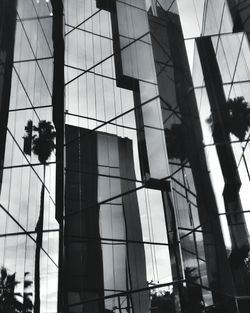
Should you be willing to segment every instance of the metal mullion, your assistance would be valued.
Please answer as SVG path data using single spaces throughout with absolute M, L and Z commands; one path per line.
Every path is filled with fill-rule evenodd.
M 167 162 L 171 165 L 179 166 L 182 164 L 175 162 L 171 161 Z M 191 169 L 191 166 L 186 164 L 187 163 L 183 164 L 183 167 Z
M 237 143 L 244 142 L 248 143 L 250 138 L 242 140 L 233 140 L 225 141 L 214 143 L 208 144 L 204 144 L 204 147 L 215 146 L 227 144 L 232 144 Z
M 190 233 L 190 231 L 193 232 L 193 229 L 192 228 L 182 227 L 178 227 L 179 230 L 189 231 Z M 200 230 L 195 230 L 195 232 L 202 233 L 211 233 L 211 232 Z
M 158 78 L 164 70 L 165 72 L 166 67 L 172 67 L 173 69 L 174 65 L 173 64 L 169 64 L 170 62 L 170 61 L 172 61 L 172 57 L 169 57 L 169 58 L 164 64 L 161 68 L 159 72 L 157 73 L 156 74 Z M 174 79 L 173 79 L 167 75 L 168 78 L 173 82 L 174 82 Z M 172 62 L 170 63 L 174 63 Z M 167 73 L 166 71 L 165 73 Z
M 0 238 L 4 237 L 15 236 L 25 235 L 29 234 L 32 235 L 30 234 L 35 234 L 38 232 L 34 231 L 25 231 L 27 232 L 22 232 L 10 233 L 0 234 Z M 49 230 L 50 229 L 46 230 L 43 230 L 43 233 L 55 232 L 59 232 L 59 229 L 53 229 Z
M 133 41 L 126 45 L 118 51 L 113 53 L 107 57 L 97 63 L 86 70 L 82 73 L 78 75 L 66 83 L 65 82 L 65 86 L 69 84 L 77 79 L 83 75 L 87 73 L 93 69 L 109 59 L 114 56 L 118 54 L 122 51 L 141 39 L 151 33 L 149 32 L 144 33 L 144 34 L 137 38 Z
M 44 106 L 35 106 L 24 108 L 14 109 L 10 109 L 9 112 L 14 112 L 28 110 L 33 110 L 47 108 L 52 107 L 52 105 L 48 105 Z
M 13 216 L 1 203 L 0 206 L 9 217 L 18 225 L 31 240 L 36 244 L 37 244 L 37 242 L 26 230 Z M 40 248 L 48 257 L 57 268 L 58 268 L 58 267 L 57 263 L 53 260 L 45 249 L 41 246 L 40 247 Z
M 77 210 L 77 211 L 66 214 L 63 217 L 64 219 L 68 217 L 75 216 L 75 215 L 85 213 L 85 211 L 92 209 L 103 204 L 107 204 L 107 202 L 112 201 L 116 199 L 121 198 L 121 197 L 132 193 L 142 189 L 146 187 L 143 184 L 142 186 L 134 188 L 128 191 L 115 196 L 109 198 L 105 200 L 98 202 L 93 206 L 93 205 L 86 207 L 87 208 Z
M 132 108 L 122 113 L 98 126 L 92 129 L 89 129 L 89 132 L 85 134 L 85 136 L 98 129 L 103 127 L 113 121 L 131 112 L 135 111 L 135 110 L 140 108 L 144 105 L 145 105 L 150 102 L 160 97 L 158 95 L 146 101 L 145 102 L 135 106 Z M 74 142 L 80 138 L 78 135 L 77 137 L 76 137 L 68 142 L 63 145 L 66 146 Z
M 248 178 L 250 181 L 250 175 L 247 162 L 246 163 L 246 159 L 244 154 L 243 152 L 242 156 L 245 167 L 247 172 Z
M 120 167 L 119 166 L 115 166 L 100 164 L 98 164 L 98 167 L 102 167 L 112 169 L 110 168 L 115 169 L 120 169 Z
M 171 177 L 172 177 L 182 170 L 182 166 L 181 166 L 173 172 L 171 173 Z M 187 160 L 186 162 L 188 162 Z M 189 189 L 188 188 L 188 190 L 189 190 Z
M 106 39 L 113 41 L 113 38 L 108 37 L 97 33 L 95 33 L 91 31 L 86 30 L 78 27 L 77 30 L 85 32 L 93 35 L 96 36 Z M 75 27 L 67 23 L 65 23 L 65 25 L 71 28 L 73 28 Z
M 163 133 L 165 129 L 164 128 L 156 127 L 144 124 L 143 127 L 143 128 L 147 128 L 155 130 L 163 131 Z
M 134 38 L 132 37 L 127 36 L 119 34 L 121 35 L 118 35 L 122 38 L 124 38 L 130 40 L 134 40 Z M 144 40 L 141 40 L 139 41 L 147 45 L 152 46 L 152 44 Z
M 130 290 L 115 294 L 88 300 L 82 301 L 75 303 L 69 304 L 68 307 L 72 307 L 80 305 L 82 305 L 93 302 L 97 302 L 101 300 L 111 299 L 113 298 L 125 296 L 136 293 L 145 292 L 154 289 L 156 289 L 182 283 L 186 281 L 187 280 L 182 279 L 181 280 L 173 281 L 169 283 L 159 284 L 154 284 L 153 286 L 149 286 L 144 288 Z
M 87 210 L 89 210 L 95 208 L 97 204 L 98 206 L 104 204 L 105 204 L 110 201 L 112 201 L 116 199 L 120 198 L 123 196 L 125 196 L 142 189 L 147 187 L 145 185 L 141 185 L 141 186 L 133 188 L 127 191 L 120 194 L 107 199 L 96 203 L 93 207 L 93 205 L 86 207 L 86 208 L 75 211 L 63 216 L 64 219 L 68 217 L 68 216 L 72 216 L 83 213 Z M 165 177 L 161 179 L 158 180 L 160 181 L 164 181 L 167 179 L 171 178 L 171 174 L 170 176 Z
M 176 111 L 176 108 L 178 108 L 178 105 L 175 106 L 175 108 L 172 108 L 172 107 L 165 99 L 160 96 L 160 100 L 164 102 L 163 103 L 167 106 L 169 111 L 173 112 L 180 121 L 182 122 L 182 117 L 178 115 L 181 115 L 180 112 Z M 165 109 L 164 107 L 161 108 Z
M 73 29 L 64 34 L 65 37 L 75 30 L 77 29 L 86 22 L 101 11 L 103 10 L 101 9 L 98 10 L 86 19 L 79 24 L 77 26 L 73 27 Z
M 242 142 L 246 142 L 245 146 L 243 147 L 242 148 L 243 152 L 242 150 L 242 154 L 240 158 L 239 162 L 237 166 L 238 167 L 240 163 L 244 153 L 248 145 L 250 139 L 250 135 L 249 135 L 246 140 L 240 141 Z
M 165 118 L 163 122 L 164 124 L 168 122 L 168 120 L 174 116 L 178 117 L 180 120 L 182 122 L 181 118 L 179 117 L 178 116 L 174 111 L 170 111 L 172 112 L 166 119 Z M 169 109 L 164 109 L 167 110 Z
M 177 0 L 173 0 L 169 7 L 167 8 L 166 12 L 168 12 L 171 8 L 175 2 Z M 158 2 L 160 4 L 158 1 L 158 0 L 157 0 L 157 4 Z
M 109 76 L 104 75 L 99 73 L 97 73 L 93 71 L 89 71 L 88 73 L 98 76 L 112 80 L 116 81 L 116 78 Z M 65 64 L 65 68 L 66 67 L 77 70 L 84 72 L 86 71 L 85 69 L 77 67 L 67 64 Z
M 134 5 L 128 3 L 120 0 L 116 0 L 116 2 L 119 2 L 133 8 L 140 10 L 144 12 L 148 12 L 147 11 L 141 8 Z
M 155 63 L 160 65 L 165 66 L 172 68 L 174 67 L 172 64 L 168 65 L 170 64 L 165 64 L 168 62 L 157 61 L 156 59 Z
M 168 58 L 168 59 L 165 63 L 165 65 L 160 71 L 158 74 L 159 76 L 162 71 L 163 71 L 170 61 L 172 61 L 172 57 L 171 52 L 169 53 L 158 40 L 155 36 L 154 33 L 151 32 L 151 36 L 153 37 L 157 44 L 162 50 L 164 53 Z M 173 65 L 176 69 L 181 71 L 181 73 L 185 76 L 187 75 L 185 70 L 184 73 L 182 68 L 179 69 L 179 68 L 178 64 L 173 64 Z M 189 80 L 189 77 L 186 79 Z M 169 48 L 168 46 L 167 48 Z
M 104 177 L 113 178 L 126 181 L 141 183 L 143 183 L 142 181 L 134 179 L 131 179 L 123 177 L 112 175 L 105 174 L 101 174 L 97 172 L 93 173 L 95 172 L 90 172 L 74 170 L 74 169 L 65 168 L 66 171 L 73 172 L 82 173 L 82 174 L 98 176 Z
M 39 18 L 40 19 L 44 19 L 51 18 L 51 16 L 49 15 L 43 15 L 45 16 L 33 17 L 20 18 L 20 16 L 17 17 L 17 22 L 25 21 L 29 21 L 36 20 Z
M 214 216 L 209 219 L 205 222 L 195 227 L 193 230 L 186 234 L 181 237 L 181 239 L 182 239 L 188 236 L 193 232 L 199 229 L 199 228 L 203 228 L 203 226 L 212 222 L 216 219 L 220 217 L 221 216 L 227 216 L 232 214 L 236 215 L 237 214 L 241 214 L 250 213 L 250 210 L 243 210 L 239 212 L 230 212 L 218 213 Z
M 105 75 L 89 70 L 88 70 L 74 66 L 67 64 L 65 64 L 65 67 L 67 67 L 77 70 L 84 72 L 83 74 L 85 74 L 85 72 L 87 72 L 91 74 L 112 80 L 116 81 L 118 80 L 114 77 L 109 76 Z M 157 86 L 157 84 L 153 82 L 147 81 L 140 78 L 136 79 L 141 82 L 142 82 L 152 85 Z M 123 88 L 118 87 L 118 88 L 123 89 Z
M 30 59 L 18 60 L 13 61 L 13 64 L 16 64 L 28 62 L 33 62 L 38 61 L 49 60 L 53 59 L 53 56 L 49 57 L 35 58 Z
M 184 195 L 176 189 L 174 188 L 172 188 L 176 193 L 185 199 L 186 199 L 185 195 Z M 198 206 L 196 204 L 189 200 L 189 201 L 194 207 L 198 208 Z
M 67 241 L 72 242 L 77 242 L 94 241 L 101 241 L 102 244 L 102 241 L 107 241 L 119 243 L 123 243 L 128 244 L 126 243 L 144 244 L 150 245 L 165 246 L 170 246 L 170 244 L 166 243 L 155 242 L 140 240 L 121 239 L 110 238 L 100 237 L 79 236 L 78 236 L 74 235 L 75 236 L 69 236 L 70 239 Z
M 190 253 L 192 255 L 196 256 L 196 259 L 199 260 L 200 260 L 206 263 L 206 260 L 201 258 L 201 256 L 200 258 L 196 252 L 193 252 L 183 247 L 183 245 L 181 245 L 181 249 L 185 251 L 186 253 Z M 199 263 L 198 266 L 199 268 Z
M 26 164 L 21 164 L 17 165 L 5 166 L 1 168 L 0 169 L 4 169 L 2 170 L 15 168 L 30 167 L 31 165 L 34 166 L 40 166 L 43 164 L 39 163 L 30 163 Z M 56 162 L 47 162 L 46 164 L 50 165 L 51 164 L 56 164 Z
M 67 112 L 64 113 L 67 115 L 74 116 L 80 118 L 87 119 L 95 121 L 102 123 L 106 123 L 104 122 L 106 121 L 102 120 L 95 118 L 91 118 L 86 116 L 78 115 L 80 114 L 75 114 Z M 125 126 L 123 125 L 110 122 L 109 124 L 112 125 L 119 127 L 128 129 L 136 131 L 138 131 L 138 129 L 133 127 Z
M 163 48 L 163 46 L 158 40 L 155 36 L 154 33 L 150 32 L 151 35 L 156 42 L 159 47 L 161 48 L 164 53 L 168 58 L 168 60 L 164 63 L 167 64 L 172 60 L 172 58 L 171 54 L 167 51 L 166 50 L 164 46 Z
M 171 176 L 171 179 L 175 182 L 180 186 L 185 189 L 187 189 L 188 192 L 196 198 L 197 198 L 197 195 L 193 193 L 190 189 L 188 189 L 181 183 L 176 179 L 175 178 Z

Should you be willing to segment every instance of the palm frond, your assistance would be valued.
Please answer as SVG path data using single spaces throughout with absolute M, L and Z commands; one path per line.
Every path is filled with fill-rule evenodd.
M 38 157 L 40 163 L 45 165 L 47 161 L 51 155 L 56 146 L 55 145 L 54 140 L 56 136 L 56 132 L 54 131 L 54 127 L 51 123 L 51 122 L 43 120 L 39 122 L 38 127 L 34 128 L 38 133 L 39 135 L 34 138 L 33 141 L 32 150 Z
M 250 108 L 249 103 L 245 101 L 244 97 L 237 97 L 233 99 L 228 99 L 227 104 L 227 109 L 228 111 L 226 115 L 227 117 L 225 121 L 224 119 L 224 125 L 227 132 L 232 134 L 236 136 L 241 142 L 245 139 L 246 135 L 249 130 L 250 126 Z M 213 131 L 214 126 L 214 122 L 213 120 L 212 113 L 206 121 L 210 126 Z

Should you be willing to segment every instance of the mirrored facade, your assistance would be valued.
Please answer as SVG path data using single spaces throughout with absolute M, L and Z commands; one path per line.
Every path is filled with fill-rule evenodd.
M 250 214 L 248 192 L 250 186 L 249 165 L 249 128 L 250 124 L 249 61 L 250 4 L 247 0 L 13 0 L 3 0 L 0 5 L 0 130 L 1 134 L 0 209 L 1 218 L 0 255 L 1 276 L 0 311 L 7 312 L 51 313 L 58 312 L 100 313 L 107 312 L 149 313 L 153 312 L 198 313 L 208 312 L 227 313 L 248 313 L 250 308 L 250 251 L 249 240 Z
M 1 147 L 4 147 L 4 160 L 2 165 L 1 204 L 1 232 L 0 267 L 6 269 L 8 275 L 15 275 L 12 284 L 16 297 L 7 289 L 1 289 L 1 312 L 12 312 L 13 307 L 29 313 L 35 303 L 35 289 L 40 288 L 40 312 L 57 312 L 58 258 L 59 227 L 55 217 L 55 157 L 53 152 L 46 165 L 41 164 L 37 156 L 33 152 L 25 153 L 23 137 L 26 133 L 25 128 L 30 119 L 35 127 L 43 120 L 52 121 L 52 105 L 51 101 L 53 76 L 52 14 L 52 9 L 50 3 L 24 0 L 25 1 L 7 1 L 1 2 L 1 13 L 5 14 L 2 21 L 6 23 L 1 29 L 1 55 L 6 57 L 6 61 L 13 54 L 13 63 L 7 62 L 3 71 L 3 75 L 12 69 L 11 84 L 10 96 L 2 89 L 1 108 L 5 114 L 1 114 L 1 127 L 6 127 L 6 142 L 1 141 Z M 44 206 L 42 232 L 40 241 L 38 245 L 38 220 L 41 213 L 42 201 Z M 40 264 L 39 286 L 35 285 L 35 269 L 39 254 Z M 1 284 L 9 284 L 5 280 L 4 271 L 1 271 Z M 15 37 L 15 44 L 11 46 L 10 39 Z M 7 9 L 2 12 L 2 5 Z M 14 22 L 8 19 L 13 16 Z M 3 135 L 0 140 L 5 140 Z M 11 22 L 15 24 L 10 27 Z M 5 53 L 4 48 L 8 49 Z

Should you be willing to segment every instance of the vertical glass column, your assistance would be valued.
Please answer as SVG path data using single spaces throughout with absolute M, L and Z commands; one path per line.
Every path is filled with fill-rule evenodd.
M 4 155 L 6 139 L 8 116 L 9 106 L 11 86 L 12 69 L 14 48 L 14 44 L 16 21 L 16 1 L 11 1 L 3 0 L 0 5 L 0 139 L 1 137 L 0 144 L 0 190 L 1 192 L 2 174 L 2 168 L 4 164 Z
M 54 151 L 44 165 L 40 161 L 38 155 L 32 152 L 27 154 L 24 148 L 25 127 L 30 119 L 37 128 L 41 121 L 45 120 L 52 123 L 53 56 L 52 29 L 53 15 L 50 1 L 18 0 L 16 5 L 16 1 L 1 1 L 0 15 L 5 13 L 4 24 L 4 36 L 0 36 L 6 43 L 13 45 L 13 63 L 9 64 L 12 74 L 11 81 L 5 77 L 5 81 L 11 91 L 8 110 L 8 117 L 5 127 L 7 133 L 4 154 L 4 162 L 1 166 L 3 171 L 0 201 L 0 226 L 1 230 L 0 247 L 0 266 L 6 268 L 7 274 L 12 275 L 17 283 L 14 290 L 19 308 L 15 307 L 16 310 L 34 311 L 35 288 L 35 266 L 40 260 L 40 279 L 36 281 L 40 286 L 40 293 L 36 292 L 40 299 L 39 312 L 57 312 L 58 240 L 58 224 L 55 218 L 55 156 Z M 43 227 L 38 222 L 43 206 Z M 38 233 L 42 235 L 42 244 L 38 242 Z M 1 8 L 4 2 L 9 13 Z M 40 258 L 38 258 L 36 252 L 39 248 Z M 15 24 L 15 43 L 13 33 Z M 36 131 L 32 135 L 38 135 Z M 44 167 L 46 173 L 44 177 Z
M 145 1 L 141 0 L 134 5 L 129 1 L 119 1 L 111 5 L 112 19 L 113 19 L 112 28 L 115 37 L 115 41 L 114 45 L 115 49 L 116 70 L 118 78 L 118 84 L 123 87 L 134 90 L 135 110 L 137 121 L 141 169 L 144 181 L 149 181 L 155 179 L 160 180 L 169 176 L 168 160 L 163 125 L 159 93 L 156 76 L 152 47 L 146 8 Z

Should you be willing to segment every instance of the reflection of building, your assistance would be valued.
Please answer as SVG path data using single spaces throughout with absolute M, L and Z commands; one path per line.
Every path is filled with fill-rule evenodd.
M 65 307 L 65 312 L 104 312 L 104 308 L 111 310 L 116 307 L 120 310 L 130 310 L 135 313 L 145 312 L 149 306 L 149 296 L 148 291 L 135 294 L 126 293 L 130 290 L 139 290 L 147 287 L 146 276 L 145 258 L 138 205 L 134 182 L 135 176 L 133 166 L 132 143 L 127 138 L 123 139 L 113 135 L 99 132 L 94 132 L 84 129 L 66 125 L 66 205 L 65 212 L 67 217 L 65 223 L 65 277 L 66 281 L 65 290 L 68 307 Z M 71 307 L 72 303 L 82 302 L 82 305 L 75 305 Z M 97 302 L 91 301 L 100 298 Z
M 12 0 L 14 1 L 2 0 L 0 4 L 0 139 L 0 162 L 1 166 L 0 173 L 0 227 L 1 231 L 0 244 L 0 267 L 5 266 L 9 275 L 15 273 L 15 278 L 18 283 L 15 289 L 15 293 L 20 293 L 23 297 L 17 297 L 21 303 L 29 297 L 34 305 L 34 278 L 36 239 L 36 226 L 40 209 L 41 186 L 45 184 L 44 201 L 44 217 L 43 242 L 40 255 L 40 302 L 41 312 L 57 312 L 57 307 L 58 245 L 58 224 L 55 218 L 55 206 L 54 187 L 55 183 L 54 158 L 52 157 L 46 167 L 46 181 L 43 180 L 43 167 L 35 156 L 26 155 L 22 149 L 23 145 L 24 128 L 29 120 L 33 120 L 33 125 L 37 125 L 40 120 L 52 120 L 52 92 L 53 86 L 52 75 L 53 65 L 52 28 L 51 3 L 32 1 Z M 30 281 L 31 285 L 25 286 L 25 281 Z
M 177 218 L 177 225 L 179 230 L 183 262 L 184 270 L 192 267 L 196 268 L 197 283 L 204 287 L 215 286 L 210 290 L 201 288 L 204 302 L 226 302 L 230 306 L 230 300 L 219 292 L 233 293 L 233 286 L 230 271 L 227 261 L 226 250 L 220 224 L 217 206 L 208 171 L 203 145 L 203 140 L 196 100 L 185 47 L 179 16 L 174 12 L 166 12 L 161 8 L 157 8 L 157 16 L 149 16 L 158 81 L 162 107 L 168 152 L 172 173 L 179 169 L 172 177 L 173 193 Z M 181 198 L 186 197 L 186 204 Z M 213 220 L 209 219 L 213 216 Z
M 59 267 L 59 312 L 78 311 L 101 311 L 120 313 L 124 311 L 148 313 L 148 289 L 161 288 L 162 295 L 171 285 L 172 299 L 178 312 L 188 310 L 182 290 L 188 286 L 188 294 L 196 294 L 197 309 L 209 312 L 245 313 L 249 311 L 249 245 L 248 241 L 249 217 L 250 163 L 249 132 L 241 141 L 229 129 L 224 120 L 228 119 L 227 100 L 242 96 L 250 103 L 249 0 L 135 0 L 38 0 L 0 1 L 0 160 L 1 166 L 0 227 L 3 231 L 0 237 L 0 266 L 7 266 L 10 273 L 15 272 L 18 281 L 23 282 L 28 271 L 33 281 L 36 240 L 36 224 L 39 213 L 41 184 L 45 184 L 45 199 L 44 232 L 41 259 L 41 313 L 56 312 L 57 301 L 56 288 Z M 24 128 L 30 118 L 35 126 L 42 119 L 53 121 L 57 131 L 57 151 L 46 167 L 46 176 L 43 182 L 43 169 L 34 155 L 29 156 L 22 152 Z M 58 227 L 65 236 L 60 238 L 60 262 L 58 266 Z M 67 125 L 65 145 L 64 115 Z M 213 120 L 213 132 L 208 122 Z M 16 287 L 22 293 L 22 283 Z M 64 165 L 64 148 L 67 158 Z M 188 269 L 193 276 L 187 276 Z

